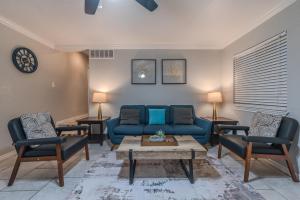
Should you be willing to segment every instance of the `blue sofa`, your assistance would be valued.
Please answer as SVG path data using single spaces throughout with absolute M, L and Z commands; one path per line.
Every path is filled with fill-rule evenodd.
M 140 124 L 136 125 L 120 125 L 120 117 L 112 119 L 107 122 L 108 133 L 112 144 L 120 144 L 122 140 L 125 136 L 136 136 L 154 134 L 159 130 L 162 130 L 171 135 L 190 135 L 194 137 L 198 142 L 202 144 L 206 144 L 209 140 L 211 133 L 211 122 L 205 119 L 196 117 L 195 114 L 193 105 L 173 105 L 169 106 L 161 105 L 123 105 L 120 109 L 139 109 L 140 119 Z M 194 123 L 193 125 L 173 125 L 173 111 L 175 107 L 179 107 L 192 108 Z M 148 110 L 151 109 L 159 109 L 159 108 L 167 110 L 166 111 L 165 119 L 166 123 L 165 125 L 149 125 L 149 117 Z

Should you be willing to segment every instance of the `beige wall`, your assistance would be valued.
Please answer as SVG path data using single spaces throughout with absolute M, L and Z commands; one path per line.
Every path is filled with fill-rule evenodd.
M 11 140 L 7 128 L 7 122 L 11 119 L 18 116 L 23 113 L 30 112 L 47 111 L 51 112 L 56 121 L 88 113 L 87 102 L 87 71 L 88 61 L 87 56 L 80 53 L 64 53 L 55 51 L 20 34 L 0 24 L 0 155 L 12 149 Z M 24 46 L 34 51 L 38 59 L 39 67 L 35 73 L 31 74 L 25 74 L 18 71 L 11 62 L 11 51 L 18 46 Z M 56 87 L 52 88 L 50 84 L 55 81 Z
M 102 105 L 104 115 L 117 116 L 121 105 L 128 104 L 142 104 L 155 105 L 160 104 L 164 105 L 177 104 L 190 104 L 194 105 L 199 116 L 211 115 L 212 106 L 206 103 L 206 92 L 220 89 L 220 81 L 221 51 L 215 50 L 117 50 L 115 53 L 115 59 L 111 60 L 90 60 L 89 81 L 90 95 L 94 90 L 107 92 L 109 97 L 109 102 Z M 187 58 L 187 84 L 181 85 L 161 85 L 161 58 Z M 156 75 L 157 81 L 157 85 L 131 85 L 131 59 L 135 58 L 145 59 L 150 58 L 157 59 L 157 71 Z M 96 116 L 97 108 L 95 104 L 90 104 L 89 109 L 90 115 Z
M 232 117 L 238 119 L 241 124 L 249 125 L 253 113 L 249 112 L 236 110 L 233 104 L 233 56 L 238 53 L 275 35 L 287 29 L 288 39 L 288 61 L 287 65 L 288 71 L 288 112 L 290 112 L 290 116 L 296 119 L 300 122 L 300 96 L 299 89 L 300 81 L 299 77 L 300 73 L 300 38 L 299 40 L 300 32 L 300 1 L 296 1 L 293 5 L 283 11 L 270 19 L 254 30 L 250 32 L 232 44 L 225 48 L 222 52 L 222 83 L 225 100 L 222 111 L 223 115 Z M 293 146 L 291 154 L 297 165 L 300 166 L 300 156 L 298 135 Z

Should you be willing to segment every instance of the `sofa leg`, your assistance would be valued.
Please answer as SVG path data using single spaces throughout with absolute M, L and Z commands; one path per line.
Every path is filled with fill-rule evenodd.
M 284 153 L 287 165 L 293 181 L 295 182 L 299 182 L 299 180 L 298 176 L 297 176 L 293 166 L 293 164 L 291 160 L 289 154 L 288 156 L 288 151 L 286 145 L 284 144 L 282 144 L 282 148 Z
M 25 150 L 25 147 L 23 146 L 21 146 L 19 150 L 18 156 L 15 163 L 12 173 L 9 180 L 8 185 L 9 186 L 13 185 L 14 182 L 16 178 L 21 162 L 22 156 Z
M 248 182 L 249 178 L 250 165 L 252 152 L 252 143 L 250 143 L 252 142 L 248 143 L 247 148 L 245 162 L 244 178 L 244 182 Z
M 87 143 L 85 146 L 85 152 L 86 160 L 89 160 L 89 148 Z
M 111 147 L 111 151 L 115 150 L 118 146 L 118 145 L 113 144 Z
M 223 144 L 219 143 L 218 148 L 218 159 L 222 158 L 221 157 L 222 151 L 222 145 Z
M 63 161 L 61 155 L 61 144 L 56 144 L 56 155 L 57 159 L 58 173 L 59 182 L 59 186 L 62 187 L 64 186 L 64 180 L 63 165 Z

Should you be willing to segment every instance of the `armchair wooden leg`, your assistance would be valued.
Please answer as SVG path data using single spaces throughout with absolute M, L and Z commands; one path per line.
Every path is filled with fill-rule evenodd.
M 22 157 L 23 154 L 25 150 L 25 146 L 21 146 L 19 150 L 18 156 L 15 163 L 13 170 L 8 183 L 8 186 L 11 186 L 14 182 L 18 172 L 20 165 Z
M 221 157 L 222 151 L 222 145 L 223 144 L 219 143 L 218 148 L 218 159 L 222 158 Z
M 56 144 L 56 154 L 57 160 L 58 170 L 59 186 L 62 187 L 64 186 L 64 180 L 63 165 L 63 161 L 61 155 L 61 144 Z
M 244 182 L 248 182 L 249 178 L 250 165 L 252 152 L 252 143 L 250 143 L 252 142 L 248 143 L 247 148 L 245 162 L 244 178 Z
M 85 152 L 86 160 L 89 160 L 89 148 L 87 143 L 85 146 Z
M 299 177 L 297 176 L 293 166 L 293 164 L 291 160 L 289 154 L 288 156 L 288 151 L 286 145 L 284 144 L 282 144 L 282 148 L 284 153 L 287 165 L 293 181 L 295 182 L 299 182 Z

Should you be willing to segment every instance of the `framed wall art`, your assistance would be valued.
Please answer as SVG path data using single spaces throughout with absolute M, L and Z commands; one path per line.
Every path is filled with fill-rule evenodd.
M 131 62 L 131 83 L 134 84 L 156 84 L 156 59 L 132 59 Z
M 187 63 L 186 59 L 162 59 L 162 84 L 186 84 L 187 82 Z

